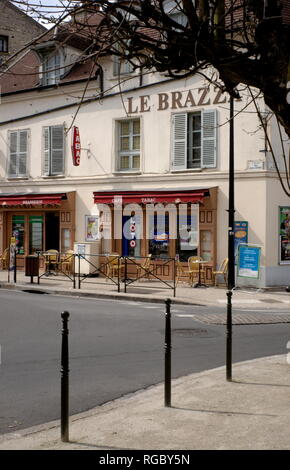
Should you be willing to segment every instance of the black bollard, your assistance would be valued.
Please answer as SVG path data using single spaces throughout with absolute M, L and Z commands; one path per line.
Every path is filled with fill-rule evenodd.
M 65 311 L 61 315 L 63 324 L 62 333 L 61 359 L 61 438 L 62 442 L 69 442 L 69 363 L 68 340 L 68 335 L 69 331 L 67 326 L 68 324 L 69 312 Z
M 171 304 L 171 300 L 167 299 L 165 302 L 166 306 L 165 323 L 165 386 L 164 393 L 165 403 L 165 407 L 171 407 L 171 310 L 170 312 Z

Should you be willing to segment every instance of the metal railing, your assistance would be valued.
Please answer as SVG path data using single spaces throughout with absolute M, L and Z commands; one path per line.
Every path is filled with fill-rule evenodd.
M 133 285 L 135 282 L 146 278 L 153 281 L 157 280 L 167 287 L 158 286 L 158 289 L 172 289 L 174 297 L 176 296 L 176 262 L 175 258 L 157 258 L 151 259 L 150 265 L 146 266 L 145 262 L 144 265 L 137 261 L 144 260 L 148 260 L 150 257 L 143 257 L 139 256 L 132 257 L 127 256 L 123 257 L 124 261 L 124 269 L 125 273 L 123 281 L 124 283 L 124 291 L 126 294 L 128 286 L 133 287 L 138 287 Z M 172 274 L 172 278 L 170 280 L 166 280 L 160 275 L 156 274 L 156 270 L 157 266 L 162 270 L 167 265 Z M 129 270 L 132 265 L 138 273 L 132 275 L 135 277 L 129 277 L 130 275 Z M 142 288 L 155 288 L 151 285 L 142 285 Z M 137 275 L 140 271 L 141 275 Z

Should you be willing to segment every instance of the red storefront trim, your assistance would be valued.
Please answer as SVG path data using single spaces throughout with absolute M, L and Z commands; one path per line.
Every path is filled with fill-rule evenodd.
M 202 189 L 204 190 L 174 191 L 137 191 L 101 192 L 94 192 L 94 204 L 112 204 L 117 203 L 126 204 L 135 203 L 140 204 L 173 203 L 177 204 L 180 203 L 203 203 L 204 197 L 209 195 L 208 189 Z
M 34 195 L 36 194 L 14 195 L 4 195 L 0 196 L 0 207 L 5 208 L 5 207 L 18 206 L 24 207 L 29 206 L 35 206 L 56 205 L 60 205 L 62 200 L 66 198 L 66 193 L 59 193 L 57 194 L 40 194 Z

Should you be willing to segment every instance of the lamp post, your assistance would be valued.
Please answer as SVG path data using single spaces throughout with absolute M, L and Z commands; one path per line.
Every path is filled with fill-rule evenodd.
M 234 235 L 234 216 L 235 212 L 234 205 L 234 101 L 232 97 L 230 99 L 230 110 L 229 133 L 229 179 L 228 212 L 228 258 L 229 262 L 228 266 L 227 299 L 227 320 L 226 343 L 226 377 L 228 381 L 232 381 L 232 291 L 235 286 L 235 268 Z

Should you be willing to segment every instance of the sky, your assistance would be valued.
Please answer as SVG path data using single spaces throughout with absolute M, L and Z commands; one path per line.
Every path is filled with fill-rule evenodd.
M 26 13 L 32 16 L 36 20 L 43 24 L 44 26 L 49 27 L 53 25 L 53 18 L 58 18 L 68 6 L 73 7 L 79 0 L 12 0 L 15 5 L 19 8 L 23 9 Z

